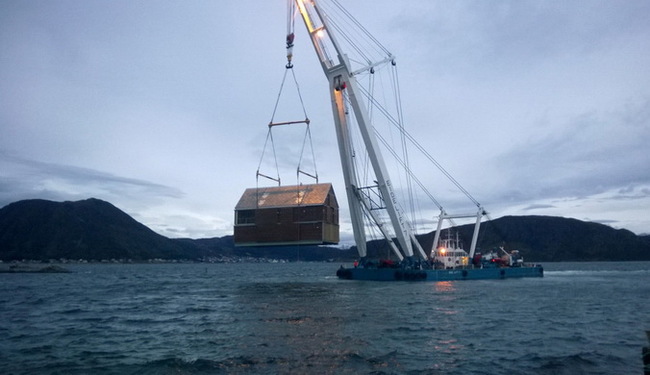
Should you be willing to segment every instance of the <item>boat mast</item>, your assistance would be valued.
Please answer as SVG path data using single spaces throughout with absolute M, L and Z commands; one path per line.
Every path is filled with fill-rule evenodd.
M 372 206 L 364 201 L 353 161 L 354 155 L 347 116 L 346 101 L 351 105 L 376 178 L 377 185 L 403 255 L 399 251 L 392 243 L 391 239 L 383 229 L 382 232 L 399 258 L 412 258 L 414 237 L 410 232 L 406 219 L 398 207 L 397 198 L 370 121 L 368 112 L 358 95 L 361 91 L 354 75 L 349 61 L 328 25 L 328 20 L 315 0 L 295 0 L 296 4 L 305 24 L 325 74 L 328 79 L 339 151 L 355 240 L 360 255 L 363 259 L 367 254 L 365 233 L 363 220 L 364 214 L 374 217 L 367 208 Z M 334 50 L 335 57 L 329 55 L 330 48 Z M 372 64 L 367 69 L 372 69 Z

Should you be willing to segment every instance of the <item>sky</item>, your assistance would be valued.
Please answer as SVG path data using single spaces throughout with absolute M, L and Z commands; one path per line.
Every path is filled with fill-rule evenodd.
M 111 203 L 160 234 L 170 237 L 209 238 L 233 234 L 234 206 L 245 189 L 257 186 L 256 173 L 285 68 L 286 2 L 281 0 L 199 1 L 3 0 L 0 4 L 0 207 L 22 199 L 79 200 L 95 197 Z M 412 135 L 496 218 L 507 215 L 553 215 L 597 222 L 643 234 L 650 233 L 650 44 L 650 2 L 643 0 L 550 0 L 438 1 L 343 0 L 339 1 L 395 56 L 398 63 L 404 119 Z M 342 241 L 350 241 L 351 235 L 326 80 L 302 23 L 296 22 L 294 69 L 309 117 L 320 181 L 333 183 L 341 208 Z

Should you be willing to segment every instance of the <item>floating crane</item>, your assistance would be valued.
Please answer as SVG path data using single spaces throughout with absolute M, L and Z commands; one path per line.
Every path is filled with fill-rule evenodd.
M 390 82 L 397 94 L 395 102 L 396 114 L 391 113 L 373 94 L 375 72 L 387 67 L 395 73 L 395 57 L 373 37 L 335 0 L 288 0 L 287 55 L 286 70 L 293 70 L 294 44 L 294 19 L 299 15 L 302 19 L 327 80 L 342 171 L 353 234 L 360 260 L 349 268 L 341 267 L 337 272 L 338 278 L 366 280 L 448 280 L 543 276 L 543 268 L 538 265 L 528 265 L 518 262 L 517 267 L 499 268 L 474 261 L 481 219 L 487 214 L 481 205 L 404 129 L 402 117 L 397 74 L 393 73 Z M 319 184 L 315 174 L 316 184 L 284 187 L 248 189 L 236 207 L 235 242 L 239 246 L 251 246 L 287 244 L 325 244 L 338 242 L 338 206 L 331 184 Z M 407 143 L 412 144 L 436 166 L 438 170 L 477 206 L 476 214 L 449 214 L 429 192 L 410 167 Z M 381 150 L 388 150 L 405 176 L 406 188 L 400 183 L 401 190 L 408 192 L 410 209 L 415 206 L 412 197 L 413 184 L 417 184 L 439 209 L 438 224 L 431 249 L 425 250 L 414 234 L 414 220 L 408 218 L 396 185 L 391 177 Z M 456 267 L 437 269 L 435 256 L 444 220 L 476 217 L 469 255 Z M 399 262 L 389 260 L 376 262 L 368 257 L 368 233 L 380 235 Z M 375 114 L 381 114 L 400 134 L 401 156 L 378 130 Z M 347 25 L 353 25 L 370 42 L 369 46 L 356 45 L 355 34 L 344 31 Z M 304 123 L 309 127 L 309 121 L 305 113 L 306 120 L 276 122 L 272 120 L 269 126 L 269 135 L 274 126 Z M 329 17 L 329 11 L 339 11 L 348 17 L 346 22 Z M 355 52 L 354 58 L 345 53 L 344 45 Z M 369 79 L 370 84 L 365 86 L 358 81 L 360 77 Z M 258 177 L 269 177 L 261 173 L 258 167 Z M 280 184 L 280 177 L 271 179 Z M 297 176 L 302 175 L 299 166 Z
M 372 280 L 441 280 L 543 276 L 542 266 L 519 267 L 506 269 L 485 268 L 463 264 L 463 269 L 452 269 L 438 270 L 433 268 L 433 259 L 429 257 L 414 234 L 408 219 L 402 210 L 395 187 L 383 157 L 380 145 L 386 143 L 371 122 L 372 114 L 365 102 L 383 112 L 382 106 L 377 106 L 372 94 L 358 83 L 357 77 L 364 74 L 374 75 L 376 69 L 385 65 L 395 66 L 395 57 L 378 43 L 383 56 L 375 60 L 367 58 L 353 61 L 359 66 L 353 66 L 352 61 L 345 52 L 337 37 L 349 42 L 353 37 L 342 32 L 343 26 L 330 18 L 318 0 L 289 0 L 289 15 L 300 14 L 328 82 L 338 146 L 354 238 L 360 258 L 353 268 L 342 268 L 336 273 L 340 278 Z M 478 208 L 476 214 L 449 214 L 433 199 L 440 210 L 438 224 L 433 243 L 434 250 L 438 243 L 443 221 L 458 218 L 476 217 L 476 222 L 469 255 L 470 259 L 474 258 L 481 218 L 487 214 L 481 205 L 411 137 L 407 135 L 405 139 L 415 144 Z M 375 264 L 367 259 L 368 253 L 366 231 L 369 222 L 375 226 L 400 262 Z M 359 177 L 358 165 L 361 159 L 368 159 L 373 175 L 372 184 L 368 184 Z M 293 22 L 289 21 L 287 40 L 288 59 L 291 66 L 294 39 Z M 400 163 L 409 177 L 409 185 L 412 178 L 420 187 L 424 187 L 411 172 L 408 162 L 408 155 L 405 151 Z M 353 132 L 359 132 L 366 155 L 359 155 L 359 149 L 354 147 Z M 366 33 L 365 29 L 338 4 L 337 0 L 331 0 L 331 6 L 350 16 L 351 22 Z M 397 116 L 390 119 L 403 133 L 400 108 Z M 363 54 L 363 48 L 352 45 L 354 49 Z M 377 41 L 370 35 L 371 41 Z M 357 124 L 353 130 L 353 121 Z

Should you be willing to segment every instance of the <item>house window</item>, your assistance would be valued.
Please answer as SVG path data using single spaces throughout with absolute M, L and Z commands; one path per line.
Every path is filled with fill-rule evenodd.
M 254 224 L 255 222 L 255 210 L 241 210 L 236 212 L 236 224 L 240 225 L 245 224 Z

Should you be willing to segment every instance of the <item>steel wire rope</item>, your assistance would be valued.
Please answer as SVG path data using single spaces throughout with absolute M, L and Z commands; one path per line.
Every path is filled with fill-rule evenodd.
M 344 90 L 344 103 L 346 107 L 345 113 L 348 118 L 348 128 L 351 133 L 351 140 L 354 145 L 354 155 L 353 161 L 355 165 L 355 177 L 357 180 L 356 187 L 358 195 L 364 195 L 361 191 L 363 188 L 359 186 L 358 182 L 362 182 L 363 186 L 370 189 L 375 187 L 376 181 L 376 177 L 371 177 L 371 163 L 368 151 L 362 139 L 359 126 L 355 116 L 350 116 L 350 108 L 352 108 L 348 93 Z M 377 213 L 376 221 L 367 210 L 372 210 L 372 201 L 370 197 L 366 197 L 370 208 L 363 207 L 364 217 L 364 227 L 366 232 L 374 241 L 384 237 L 383 233 L 379 230 L 378 225 L 388 229 L 392 229 L 392 226 L 386 226 L 386 216 Z M 377 206 L 382 213 L 385 210 L 384 203 L 380 202 Z M 377 191 L 377 197 L 383 201 L 383 198 L 380 191 Z M 391 236 L 396 235 L 393 232 Z M 375 175 L 373 170 L 372 176 Z
M 287 71 L 292 70 L 290 71 L 294 71 L 290 68 L 285 68 L 282 81 L 279 89 L 274 107 L 269 125 L 273 123 L 280 100 L 283 90 L 286 79 Z
M 335 18 L 330 17 L 325 9 L 324 11 L 327 16 L 327 22 L 329 27 L 330 25 L 332 29 L 338 32 L 337 35 L 347 42 L 347 43 L 359 56 L 365 60 L 367 65 L 370 65 L 372 62 L 369 57 L 369 53 L 365 51 L 359 43 L 356 43 L 351 34 L 354 33 L 354 29 L 347 28 L 340 22 Z M 349 57 L 349 59 L 363 65 L 363 63 L 360 62 Z
M 353 181 L 354 185 L 358 189 L 361 181 L 364 185 L 368 185 L 369 170 L 370 160 L 363 141 L 359 141 L 362 137 L 356 120 L 356 116 L 350 116 L 350 110 L 354 113 L 347 91 L 343 90 L 342 92 L 344 108 L 344 112 L 346 119 L 347 126 L 346 127 L 349 137 L 351 157 L 354 167 L 354 175 L 355 181 Z M 361 159 L 357 154 L 361 154 Z
M 300 87 L 296 78 L 294 68 L 290 68 L 286 70 L 291 70 L 293 78 L 296 88 L 299 99 L 306 121 L 308 121 L 308 118 L 303 99 L 301 94 Z
M 403 157 L 406 165 L 410 167 L 410 164 L 407 141 L 405 135 L 406 132 L 401 100 L 401 92 L 399 82 L 398 72 L 394 64 L 391 64 L 390 70 L 391 84 L 393 85 L 393 89 L 397 119 L 399 122 L 400 137 Z M 412 222 L 415 223 L 415 206 L 412 181 L 411 180 L 411 174 L 406 173 L 407 197 L 408 195 Z
M 390 53 L 367 29 L 350 13 L 336 0 L 332 0 L 332 2 L 336 7 L 340 9 L 342 13 L 346 15 L 347 18 L 351 21 L 372 41 L 382 50 L 385 55 L 390 55 Z
M 364 158 L 365 156 L 363 167 L 364 172 L 363 179 L 365 185 L 369 187 L 370 181 L 370 176 L 369 178 L 370 168 L 370 164 L 369 153 L 365 147 L 365 143 L 360 143 L 364 145 Z M 369 125 L 371 129 L 374 129 L 374 107 L 373 102 L 369 101 L 366 103 L 366 107 L 368 114 Z M 367 74 L 368 84 L 369 89 L 366 90 L 374 91 L 375 81 L 374 74 Z M 357 79 L 357 81 L 362 88 L 363 85 L 362 80 Z M 346 94 L 346 104 L 350 104 L 349 98 Z M 358 122 L 356 122 L 356 116 L 355 118 L 355 124 L 357 125 L 355 129 L 359 129 Z M 358 136 L 361 138 L 361 135 Z
M 377 129 L 373 124 L 372 128 L 375 133 L 386 149 L 390 152 L 393 157 L 404 170 L 406 175 L 415 180 L 417 184 L 432 202 L 441 210 L 443 209 L 441 204 L 438 201 L 429 191 L 419 179 L 415 175 L 409 165 L 400 158 L 397 153 L 390 144 Z M 368 107 L 370 112 L 372 112 L 371 108 L 375 108 L 376 107 L 382 109 L 382 106 L 377 106 L 378 102 L 375 100 L 370 100 L 369 103 L 371 103 Z M 408 224 L 412 229 L 414 226 L 415 220 L 411 220 L 413 222 Z M 372 95 L 365 95 L 368 99 Z M 368 76 L 374 76 L 372 73 Z M 359 85 L 364 89 L 363 85 Z M 401 211 L 404 211 L 403 207 Z M 372 80 L 374 83 L 374 78 Z
M 273 156 L 275 164 L 277 176 L 277 181 L 279 185 L 281 185 L 281 181 L 277 159 L 277 156 L 273 136 L 272 131 L 272 127 L 278 107 L 285 83 L 288 69 L 294 71 L 289 68 L 285 68 L 285 69 L 278 93 L 272 114 L 271 118 L 268 125 L 268 130 L 259 165 L 258 164 L 257 179 L 260 175 L 259 169 L 260 170 L 264 157 L 266 151 L 266 147 L 269 139 L 271 140 L 271 148 L 273 152 Z M 263 176 L 268 178 L 268 176 L 262 175 Z
M 390 144 L 377 129 L 373 127 L 373 130 L 380 141 L 393 157 L 411 178 L 437 207 L 440 211 L 444 211 L 443 207 L 433 195 L 429 191 L 426 187 L 417 177 L 413 172 L 409 165 L 406 164 Z M 374 222 L 378 225 L 382 225 L 388 220 L 383 214 L 378 223 L 378 221 L 374 219 L 364 210 L 364 215 L 368 218 L 368 222 Z M 416 221 L 406 221 L 415 234 L 416 225 Z M 380 237 L 373 231 L 371 234 L 375 239 Z M 398 204 L 399 208 L 404 211 L 404 207 L 400 204 Z M 369 225 L 369 228 L 376 229 L 373 225 Z M 452 220 L 448 220 L 454 225 L 456 225 Z M 385 226 L 389 229 L 392 229 L 392 226 Z M 381 213 L 386 210 L 382 207 Z M 392 236 L 395 236 L 395 233 L 391 233 Z
M 376 132 L 375 133 L 377 137 L 385 147 L 398 162 L 400 164 L 416 183 L 438 208 L 438 209 L 443 210 L 443 206 L 439 202 L 429 191 L 426 187 L 417 177 L 409 167 L 400 158 L 396 151 L 394 150 L 380 133 Z
M 274 161 L 276 169 L 277 181 L 280 186 L 280 176 L 276 153 L 273 138 L 272 132 L 272 128 L 270 124 L 272 124 L 276 113 L 280 98 L 286 78 L 286 68 L 285 70 L 279 91 L 277 96 L 276 101 L 268 127 L 267 135 L 264 144 L 260 160 L 258 166 L 256 176 L 256 183 L 259 188 L 259 177 L 260 175 L 267 178 L 272 179 L 271 177 L 265 175 L 260 173 L 260 171 L 264 157 L 266 153 L 266 148 L 270 138 L 271 142 L 271 147 L 273 154 Z
M 283 89 L 286 78 L 287 71 L 291 65 L 290 56 L 287 54 L 288 63 L 284 72 L 283 77 L 269 124 L 268 129 L 261 156 L 256 173 L 256 187 L 259 188 L 259 178 L 261 174 L 264 177 L 272 179 L 272 178 L 260 173 L 261 166 L 264 158 L 269 139 L 271 140 L 271 147 L 273 151 L 274 163 L 275 163 L 277 179 L 278 184 L 281 185 L 281 181 L 273 137 L 271 129 L 272 129 L 271 124 L 273 123 Z M 295 28 L 295 16 L 296 12 L 294 0 L 287 0 L 287 37 L 293 33 Z M 290 49 L 291 47 L 287 38 L 287 44 L 286 48 Z M 295 74 L 294 79 L 295 81 Z
M 333 2 L 334 6 L 346 17 L 333 17 L 330 15 L 339 15 L 325 2 L 320 4 L 320 8 L 323 10 L 323 14 L 332 29 L 338 31 L 340 36 L 364 59 L 369 67 L 372 63 L 372 59 L 369 56 L 373 53 L 383 53 L 390 56 L 390 53 L 346 10 L 339 3 Z M 373 111 L 371 102 L 368 102 L 369 115 L 372 123 Z M 368 182 L 367 171 L 362 179 Z M 374 79 L 369 79 L 370 83 L 369 86 L 373 86 Z M 367 164 L 363 163 L 367 165 L 361 170 L 368 171 Z M 372 45 L 380 47 L 378 48 L 372 48 Z M 369 77 L 374 76 L 370 73 Z
M 383 79 L 384 75 L 380 73 L 384 71 L 381 69 L 373 70 L 369 75 L 372 77 L 379 76 L 379 81 L 381 87 L 379 91 L 382 95 L 382 102 L 388 103 L 389 101 L 385 93 L 389 91 L 385 87 L 385 83 Z M 392 176 L 396 176 L 397 180 L 397 184 L 401 189 L 403 191 L 408 189 L 404 189 L 405 183 L 403 179 L 406 179 L 406 184 L 408 187 L 408 174 L 405 170 L 404 175 L 401 173 L 396 173 Z M 388 127 L 388 133 L 390 137 L 390 144 L 394 145 L 395 141 L 393 131 L 391 127 Z M 377 123 L 373 121 L 371 124 L 372 128 L 375 133 L 381 133 L 376 125 Z M 372 102 L 368 97 L 368 107 L 374 108 L 379 101 Z M 394 190 L 395 194 L 399 194 L 402 201 L 404 198 L 403 193 Z M 373 92 L 378 92 L 374 90 L 368 95 L 375 99 L 378 96 L 372 93 Z M 400 203 L 401 210 L 400 211 L 405 213 L 408 212 Z M 375 80 L 373 77 L 373 81 Z M 404 136 L 400 136 L 400 138 Z
M 304 151 L 307 139 L 309 139 L 309 143 L 311 151 L 314 170 L 314 176 L 312 176 L 318 184 L 318 177 L 317 166 L 311 133 L 310 126 L 310 121 L 306 111 L 304 101 L 300 89 L 291 60 L 289 60 L 286 66 L 287 70 L 291 70 L 294 82 L 305 119 L 306 129 L 305 134 L 303 138 L 303 142 L 297 168 L 297 184 L 299 184 L 302 161 L 304 155 Z M 287 13 L 287 37 L 293 37 L 295 28 L 295 20 L 297 13 L 296 5 L 294 0 L 288 0 Z M 289 45 L 289 40 L 287 40 L 287 48 L 292 48 L 294 44 Z M 284 84 L 284 79 L 286 79 L 286 69 L 285 71 L 285 77 L 283 80 L 282 87 Z M 274 116 L 278 104 L 276 101 L 276 109 L 274 109 Z M 279 103 L 280 94 L 278 96 L 278 101 Z
M 294 82 L 301 107 L 305 119 L 306 129 L 297 168 L 298 170 L 297 174 L 300 175 L 300 169 L 304 153 L 305 146 L 308 139 L 311 150 L 312 159 L 314 166 L 314 179 L 318 182 L 317 166 L 310 129 L 310 121 L 306 111 L 303 98 L 301 93 L 299 84 L 297 80 L 293 66 L 287 66 L 285 69 L 280 87 L 269 124 L 269 129 L 262 153 L 262 158 L 260 161 L 258 168 L 258 176 L 265 153 L 266 148 L 269 138 L 271 141 L 271 146 L 275 163 L 278 182 L 280 181 L 280 176 L 276 150 L 272 132 L 272 128 L 285 85 L 287 75 L 287 71 L 290 71 Z M 298 184 L 299 182 L 299 175 L 298 177 Z
M 344 35 L 344 38 L 352 49 L 356 51 L 360 59 L 358 59 L 351 55 L 346 55 L 349 61 L 357 64 L 361 67 L 352 67 L 353 71 L 372 70 L 373 65 L 380 65 L 381 60 L 386 60 L 391 55 L 385 56 L 383 55 L 376 50 L 373 51 L 372 46 L 368 47 L 367 44 L 362 43 L 348 36 L 344 29 L 339 29 L 338 24 L 334 23 L 334 28 L 339 31 L 341 35 Z
M 406 197 L 409 204 L 412 200 L 411 193 L 412 185 L 408 175 L 410 175 L 405 168 L 403 173 L 396 173 L 398 179 L 398 183 L 402 190 L 402 191 L 406 191 Z M 395 89 L 395 85 L 391 76 L 390 75 L 388 80 L 391 87 L 390 91 L 384 88 L 381 89 L 382 97 L 382 103 L 390 104 L 385 92 L 399 93 Z M 398 128 L 399 138 L 403 156 L 406 151 L 403 137 L 402 124 L 396 127 Z M 388 133 L 390 136 L 390 144 L 395 145 L 394 135 L 391 127 L 388 127 Z M 412 213 L 412 204 L 410 204 L 411 210 L 405 210 L 402 205 L 402 211 L 411 215 L 411 221 L 415 222 Z M 378 69 L 371 73 L 372 76 L 378 75 L 382 78 L 384 75 L 378 73 L 385 71 L 382 69 Z M 398 162 L 401 166 L 405 165 L 408 166 L 408 158 L 404 158 L 402 163 Z M 381 133 L 376 126 L 373 126 L 375 133 Z M 373 99 L 378 96 L 371 93 L 370 95 Z M 380 80 L 383 88 L 384 86 L 384 79 Z M 369 98 L 368 100 L 374 108 L 374 104 Z M 404 199 L 404 194 L 400 192 L 400 196 Z M 391 98 L 395 100 L 395 95 Z M 376 104 L 380 102 L 375 100 Z
M 331 25 L 334 30 L 338 31 L 338 36 L 341 36 L 347 43 L 365 62 L 360 61 L 351 56 L 347 56 L 349 61 L 355 62 L 364 67 L 363 69 L 372 69 L 373 64 L 377 64 L 384 60 L 388 60 L 392 59 L 392 54 L 353 16 L 339 3 L 334 1 L 332 6 L 326 3 L 321 3 L 319 8 L 324 9 L 324 13 L 328 14 L 327 19 L 328 24 Z M 329 14 L 342 15 L 339 17 L 331 17 Z M 335 6 L 339 11 L 334 10 Z
M 380 104 L 379 108 L 391 122 L 400 129 L 402 142 L 403 157 L 406 165 L 410 164 L 408 152 L 408 147 L 406 147 L 406 139 L 413 143 L 453 184 L 475 204 L 480 208 L 480 204 L 461 184 L 407 132 L 404 127 L 403 114 L 401 103 L 401 96 L 399 90 L 399 79 L 396 68 L 394 74 L 396 86 L 397 115 L 398 119 L 396 121 Z M 333 0 L 332 2 L 360 31 L 380 49 L 387 56 L 392 57 L 389 51 L 353 16 L 337 1 Z M 347 38 L 348 33 L 344 32 L 343 27 L 338 24 L 332 17 L 328 17 L 328 21 L 340 32 L 348 42 L 367 62 L 370 66 L 372 62 L 357 44 L 351 38 Z M 412 184 L 409 177 L 414 177 L 412 171 L 406 174 L 407 182 L 407 197 L 408 195 L 412 222 L 415 223 L 415 205 Z M 366 91 L 369 102 L 373 101 L 374 97 Z M 373 92 L 373 89 L 369 89 L 368 92 Z M 366 90 L 361 84 L 362 90 Z M 375 107 L 368 105 L 369 108 Z
M 404 129 L 406 138 L 431 162 L 469 199 L 476 205 L 479 207 L 481 206 L 479 202 L 442 166 L 412 135 L 405 130 Z M 388 118 L 390 122 L 397 126 L 397 121 L 392 117 L 388 111 L 379 104 L 377 108 Z M 362 86 L 361 88 L 364 95 L 369 95 Z M 370 95 L 370 99 L 374 101 L 374 100 Z
M 355 180 L 351 181 L 356 190 L 355 195 L 362 199 L 366 199 L 361 197 L 362 194 L 360 184 L 361 183 L 365 186 L 369 185 L 370 160 L 364 144 L 360 139 L 362 138 L 355 116 L 351 115 L 351 110 L 354 114 L 347 90 L 342 91 L 344 110 L 344 115 L 346 116 L 347 130 L 348 131 L 353 168 L 354 172 L 351 177 Z M 377 227 L 383 224 L 375 220 L 366 207 L 362 204 L 361 209 L 362 214 L 361 218 L 362 222 L 361 225 L 365 234 L 370 240 L 366 239 L 366 247 L 369 241 L 372 242 L 384 237 Z M 384 219 L 378 218 L 381 222 Z
M 261 166 L 264 159 L 264 156 L 266 152 L 266 149 L 269 139 L 271 140 L 271 147 L 273 151 L 273 155 L 276 169 L 277 179 L 275 179 L 278 183 L 278 185 L 281 185 L 281 181 L 278 164 L 271 129 L 271 127 L 269 127 L 266 138 L 264 144 L 261 157 L 258 166 L 256 174 L 256 186 L 259 187 L 259 177 L 262 176 L 266 178 L 273 179 L 273 178 L 260 173 Z
M 402 161 L 382 137 L 382 141 L 393 155 L 404 167 L 408 171 L 407 175 L 407 190 L 412 216 L 412 222 L 415 222 L 415 204 L 413 200 L 413 191 L 411 178 L 415 179 L 418 184 L 430 197 L 437 205 L 443 211 L 441 207 L 433 197 L 424 187 L 414 175 L 409 166 L 409 160 L 408 147 L 406 147 L 407 139 L 411 142 L 462 192 L 473 202 L 480 207 L 480 205 L 463 186 L 432 157 L 404 128 L 403 113 L 401 105 L 401 97 L 399 93 L 399 79 L 397 73 L 393 76 L 396 95 L 397 120 L 380 104 L 374 98 L 370 93 L 374 91 L 374 88 L 367 89 L 361 85 L 361 89 L 368 99 L 368 103 L 374 103 L 375 105 L 368 105 L 369 110 L 371 117 L 373 112 L 372 108 L 376 107 L 400 130 L 402 151 Z M 350 24 L 344 21 L 340 23 L 328 15 L 334 13 L 328 10 L 323 12 L 327 15 L 327 21 L 349 44 L 366 62 L 369 66 L 373 63 L 369 57 L 370 53 L 352 38 L 347 36 L 353 34 L 345 32 L 345 26 Z M 335 0 L 331 1 L 369 40 L 373 41 L 380 50 L 389 57 L 392 57 L 389 51 L 375 38 L 344 8 Z M 373 126 L 374 131 L 378 134 L 377 129 Z M 323 3 L 320 8 L 324 8 Z
M 354 144 L 358 144 L 355 150 L 363 149 L 363 161 L 359 160 L 357 151 L 354 163 L 358 166 L 355 170 L 365 187 L 374 188 L 377 181 L 373 178 L 374 184 L 371 185 L 369 176 L 370 170 L 370 164 L 369 155 L 364 143 L 358 140 L 360 137 L 358 124 L 354 118 L 355 127 L 352 128 L 356 131 L 353 134 Z M 386 214 L 386 208 L 384 202 L 380 202 L 375 210 L 379 209 L 382 214 L 376 213 L 377 217 L 376 221 L 369 213 L 366 213 L 364 209 L 364 214 L 368 218 L 367 227 L 376 230 L 375 226 L 382 226 L 389 231 L 392 237 L 396 236 L 396 232 L 391 232 L 392 226 L 384 224 L 390 221 Z M 347 92 L 344 92 L 344 102 L 346 106 L 346 114 L 350 117 L 348 109 L 352 106 Z M 368 74 L 368 86 L 374 86 L 375 78 L 374 74 Z M 373 118 L 373 106 L 371 102 L 368 106 L 369 120 Z M 383 233 L 379 237 L 376 232 L 372 232 L 371 235 L 376 239 L 383 237 Z M 377 131 L 371 120 L 370 123 L 370 129 L 376 133 Z M 378 190 L 377 197 L 383 201 L 385 199 Z M 373 204 L 369 203 L 370 207 Z M 349 118 L 349 124 L 351 119 Z M 373 226 L 371 223 L 375 223 Z
M 363 209 L 363 225 L 364 229 L 370 240 L 366 239 L 366 250 L 367 252 L 369 247 L 368 245 L 379 240 L 380 238 L 384 238 L 383 234 L 381 234 L 378 228 L 379 225 L 382 225 L 382 223 L 377 222 L 370 214 L 366 209 Z
M 444 213 L 444 210 L 442 206 L 417 177 L 410 167 L 409 163 L 407 163 L 400 158 L 397 153 L 390 145 L 376 127 L 373 126 L 373 130 L 378 136 L 384 146 L 404 169 L 407 175 L 416 182 L 416 183 L 429 199 Z M 363 84 L 360 84 L 362 91 L 366 91 L 364 94 L 371 104 L 367 106 L 373 114 L 372 108 L 377 108 L 388 118 L 391 123 L 396 124 L 396 120 L 392 118 L 390 114 L 375 98 Z M 417 228 L 416 221 L 413 215 L 409 226 L 412 228 Z M 447 219 L 452 226 L 456 226 L 455 220 Z M 402 126 L 401 129 L 406 136 L 411 137 Z M 412 143 L 415 140 L 410 139 Z M 373 76 L 371 73 L 369 76 Z M 402 209 L 404 211 L 403 206 Z
M 402 130 L 404 125 L 403 114 L 401 106 L 401 99 L 399 89 L 399 81 L 395 73 L 391 77 L 391 83 L 393 87 L 394 96 L 399 126 Z M 409 204 L 412 224 L 416 223 L 416 213 L 413 190 L 413 185 L 410 177 L 413 173 L 405 173 L 407 195 Z M 387 56 L 392 57 L 389 51 L 385 48 L 353 17 L 339 4 L 336 4 L 343 12 L 347 14 L 348 18 L 354 22 L 358 29 L 363 30 L 366 37 L 374 42 L 374 46 L 379 46 L 382 52 Z M 400 131 L 400 139 L 403 156 L 406 165 L 409 165 L 408 149 L 403 131 Z M 361 51 L 361 47 L 357 47 L 357 44 L 350 38 L 346 38 L 351 45 L 356 48 L 357 51 Z M 369 99 L 368 107 L 372 117 L 372 109 L 374 107 Z M 372 63 L 370 58 L 364 55 L 369 65 Z M 368 91 L 372 93 L 375 89 L 369 85 Z M 336 27 L 342 31 L 342 27 L 332 21 Z M 375 71 L 372 67 L 370 76 L 374 76 Z M 343 35 L 348 35 L 348 33 L 343 33 Z M 391 71 L 396 72 L 396 68 Z M 394 66 L 394 61 L 392 65 Z M 401 177 L 400 182 L 401 185 Z
M 366 105 L 368 109 L 368 115 L 370 123 L 371 127 L 372 126 L 374 117 L 373 107 L 369 101 Z M 368 177 L 369 169 L 368 165 L 370 162 L 369 156 L 367 152 L 364 154 L 366 158 L 366 169 L 365 173 L 366 173 L 365 177 L 366 185 L 368 185 Z M 375 81 L 374 76 L 375 75 L 368 75 L 367 77 L 368 81 L 368 85 L 370 88 L 370 90 L 374 90 Z
M 399 78 L 395 70 L 394 81 L 397 88 L 395 97 L 397 112 L 397 120 L 380 104 L 374 98 L 369 92 L 374 92 L 374 88 L 371 86 L 367 89 L 360 84 L 362 90 L 367 97 L 369 103 L 379 104 L 380 105 L 367 105 L 372 119 L 373 108 L 378 107 L 383 114 L 400 130 L 403 160 L 400 162 L 409 173 L 406 173 L 407 183 L 407 194 L 409 198 L 409 203 L 412 221 L 415 224 L 415 204 L 411 178 L 415 179 L 418 184 L 435 203 L 435 199 L 424 187 L 411 170 L 409 166 L 410 162 L 409 160 L 408 147 L 406 147 L 407 140 L 411 142 L 462 192 L 474 203 L 480 207 L 480 205 L 462 185 L 406 131 L 404 127 L 403 114 L 401 103 L 401 97 L 399 91 Z M 368 56 L 371 54 L 366 47 L 363 47 L 352 38 L 347 36 L 354 34 L 345 32 L 347 26 L 349 26 L 349 22 L 344 21 L 338 22 L 333 18 L 328 15 L 327 20 L 333 29 L 338 31 L 348 43 L 352 49 L 356 51 L 366 62 L 369 66 L 373 63 Z M 389 57 L 392 57 L 389 51 L 375 38 L 344 8 L 335 0 L 332 2 L 355 26 L 385 54 Z M 385 145 L 397 160 L 401 160 L 391 148 L 383 138 Z M 334 12 L 327 10 L 325 14 L 333 14 Z M 361 63 L 350 57 L 350 61 Z M 375 132 L 379 131 L 372 125 Z M 437 204 L 443 213 L 445 211 Z
M 308 175 L 314 178 L 318 184 L 318 175 L 315 158 L 312 139 L 309 124 L 307 124 L 300 155 L 298 163 L 298 168 L 297 172 L 298 178 L 298 185 L 299 183 L 299 176 L 300 172 L 307 173 L 303 171 L 301 167 L 305 148 L 307 139 L 309 140 L 309 144 L 311 149 L 312 159 L 314 166 L 314 176 Z
M 298 177 L 298 185 L 299 183 L 299 175 L 301 171 L 301 167 L 304 154 L 305 147 L 308 139 L 309 141 L 309 145 L 311 150 L 313 166 L 314 166 L 314 176 L 312 176 L 318 184 L 318 178 L 317 165 L 314 150 L 310 127 L 310 121 L 305 107 L 303 98 L 301 94 L 300 87 L 296 77 L 295 72 L 293 68 L 289 68 L 288 70 L 291 70 L 296 89 L 303 112 L 305 119 L 306 128 L 300 155 L 298 163 L 298 169 L 297 173 Z

